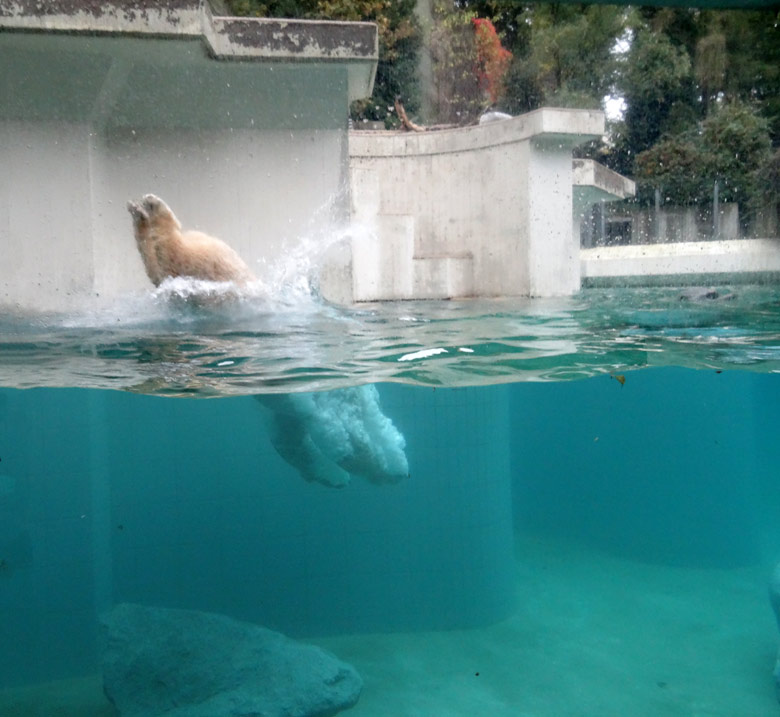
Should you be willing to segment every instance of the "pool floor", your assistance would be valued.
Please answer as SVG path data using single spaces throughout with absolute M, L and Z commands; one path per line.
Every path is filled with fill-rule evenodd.
M 476 715 L 544 717 L 630 715 L 634 717 L 689 716 L 757 717 L 778 714 L 772 676 L 776 647 L 776 628 L 766 595 L 767 566 L 731 569 L 695 569 L 654 565 L 622 559 L 576 543 L 526 535 L 517 538 L 517 609 L 509 619 L 483 629 L 430 632 L 351 635 L 308 640 L 331 650 L 357 668 L 366 682 L 360 700 L 348 714 L 355 717 L 472 717 Z M 114 714 L 103 696 L 99 675 L 0 692 L 0 714 L 6 717 L 100 717 Z

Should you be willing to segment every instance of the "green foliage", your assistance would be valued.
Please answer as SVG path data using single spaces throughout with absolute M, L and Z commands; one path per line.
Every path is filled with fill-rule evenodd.
M 780 147 L 765 159 L 763 164 L 759 166 L 756 172 L 756 179 L 758 186 L 758 190 L 755 195 L 754 202 L 760 206 L 765 204 L 776 203 L 780 202 Z
M 696 79 L 701 92 L 705 115 L 708 110 L 710 102 L 715 99 L 724 89 L 728 56 L 726 50 L 726 36 L 717 28 L 713 28 L 708 34 L 698 40 L 696 47 L 694 70 Z
M 435 0 L 432 9 L 433 25 L 429 40 L 434 69 L 434 98 L 433 117 L 437 122 L 450 123 L 467 123 L 476 119 L 481 112 L 500 101 L 506 90 L 506 79 L 512 58 L 511 53 L 504 47 L 492 21 L 460 7 L 458 3 L 451 0 Z
M 776 11 L 707 11 L 667 8 L 643 8 L 630 16 L 633 38 L 629 50 L 622 58 L 616 80 L 616 92 L 625 98 L 627 109 L 622 123 L 614 128 L 614 147 L 608 159 L 610 166 L 623 173 L 632 174 L 636 157 L 657 143 L 688 131 L 695 131 L 697 123 L 720 111 L 725 106 L 749 103 L 768 121 L 770 135 L 775 143 L 780 143 L 780 35 Z
M 711 195 L 712 188 L 709 177 L 703 176 L 704 152 L 695 135 L 690 133 L 667 138 L 637 155 L 635 164 L 639 198 L 648 202 L 652 201 L 655 189 L 660 189 L 664 197 L 664 201 L 677 204 L 688 204 L 695 203 Z
M 735 101 L 720 108 L 701 123 L 701 141 L 707 152 L 705 169 L 708 175 L 718 180 L 722 187 L 721 194 L 724 200 L 744 203 L 759 190 L 756 169 L 764 164 L 770 156 L 771 146 L 767 122 L 754 108 L 741 102 Z
M 412 113 L 419 104 L 419 91 L 417 73 L 417 57 L 421 43 L 421 32 L 414 13 L 416 0 L 226 0 L 231 12 L 240 16 L 265 17 L 278 17 L 351 21 L 369 21 L 377 23 L 379 36 L 379 59 L 374 90 L 371 98 L 353 103 L 351 117 L 359 122 L 364 119 L 391 122 L 395 120 L 392 108 L 396 95 L 402 95 L 407 110 Z
M 676 121 L 689 103 L 692 84 L 692 69 L 690 59 L 684 48 L 673 44 L 669 37 L 642 25 L 634 34 L 629 50 L 620 61 L 617 77 L 618 92 L 623 96 L 627 106 L 623 122 L 616 130 L 615 149 L 611 158 L 611 167 L 622 173 L 631 174 L 634 157 L 652 146 L 664 134 L 680 123 Z
M 452 0 L 437 0 L 433 5 L 433 26 L 429 40 L 434 69 L 434 81 L 433 116 L 436 122 L 464 124 L 475 120 L 481 112 L 501 100 L 505 91 L 505 80 L 512 58 L 511 53 L 503 47 L 493 24 L 489 19 L 477 17 L 473 12 L 459 8 Z
M 729 11 L 722 14 L 722 22 L 728 56 L 725 80 L 725 98 L 740 98 L 758 103 L 761 113 L 768 121 L 774 146 L 780 145 L 780 14 L 776 11 Z
M 516 115 L 531 111 L 540 107 L 545 103 L 546 95 L 541 79 L 541 73 L 537 62 L 534 58 L 520 57 L 514 55 L 506 78 L 507 92 L 501 104 L 501 108 L 512 115 Z
M 476 17 L 473 13 L 458 9 L 453 3 L 446 0 L 437 0 L 433 5 L 433 26 L 428 38 L 433 66 L 433 120 L 442 123 L 466 123 L 477 117 L 484 108 L 483 96 L 476 71 L 478 60 L 476 41 L 471 22 Z
M 767 165 L 771 148 L 767 123 L 751 106 L 740 102 L 734 102 L 720 107 L 696 127 L 674 136 L 668 136 L 637 156 L 635 168 L 641 194 L 649 201 L 656 187 L 661 189 L 667 201 L 678 204 L 706 202 L 711 199 L 714 182 L 718 181 L 721 200 L 736 202 L 747 208 L 753 196 L 760 193 L 760 175 L 756 170 Z
M 684 48 L 674 45 L 666 35 L 646 29 L 640 29 L 635 36 L 621 73 L 625 92 L 626 98 L 643 104 L 670 104 L 675 99 L 681 96 L 684 87 L 691 77 L 691 61 Z
M 656 186 L 673 202 L 686 203 L 709 200 L 714 181 L 718 179 L 722 199 L 750 206 L 749 195 L 771 202 L 776 195 L 777 154 L 770 155 L 770 143 L 780 147 L 780 14 L 775 10 L 703 10 L 692 8 L 568 4 L 506 0 L 432 0 L 434 20 L 428 41 L 434 65 L 434 122 L 470 122 L 491 103 L 515 115 L 544 106 L 596 108 L 607 94 L 623 97 L 626 107 L 622 120 L 610 124 L 608 145 L 591 144 L 579 153 L 597 158 L 619 172 L 639 179 L 640 193 L 649 198 Z M 390 108 L 399 93 L 411 117 L 418 107 L 417 58 L 422 36 L 414 14 L 415 0 L 228 0 L 232 11 L 239 14 L 376 21 L 380 32 L 380 59 L 374 97 L 353 107 L 353 117 L 396 121 Z M 488 33 L 490 55 L 512 61 L 488 81 L 485 46 L 480 49 L 474 31 L 474 21 L 490 21 L 498 34 Z
M 613 83 L 615 61 L 611 51 L 625 24 L 625 12 L 621 7 L 600 5 L 581 6 L 552 3 L 518 3 L 511 0 L 466 0 L 460 4 L 473 12 L 491 19 L 514 58 L 508 74 L 502 108 L 513 113 L 528 111 L 543 105 L 573 106 L 581 100 L 588 107 L 598 107 Z
M 316 0 L 227 0 L 227 4 L 231 12 L 235 15 L 240 16 L 263 17 L 279 17 L 298 18 L 307 17 L 309 13 L 313 12 L 316 6 Z

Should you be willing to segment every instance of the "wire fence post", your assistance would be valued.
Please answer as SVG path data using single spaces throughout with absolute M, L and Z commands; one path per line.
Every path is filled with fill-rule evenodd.
M 720 239 L 720 223 L 719 200 L 719 184 L 717 180 L 715 180 L 713 190 L 713 204 L 712 208 L 713 216 L 713 239 Z

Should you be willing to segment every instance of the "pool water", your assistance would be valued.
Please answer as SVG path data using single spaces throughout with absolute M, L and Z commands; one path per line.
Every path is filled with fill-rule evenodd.
M 671 289 L 590 289 L 571 299 L 405 303 L 339 309 L 312 299 L 271 306 L 252 300 L 195 306 L 172 293 L 135 297 L 61 316 L 5 317 L 0 332 L 0 715 L 113 715 L 101 685 L 99 615 L 121 602 L 215 612 L 262 625 L 330 650 L 356 668 L 365 682 L 355 715 L 774 715 L 778 710 L 772 676 L 778 633 L 767 596 L 767 578 L 780 554 L 780 290 L 773 286 L 719 287 L 715 295 Z
M 191 300 L 200 283 L 177 279 L 165 282 L 159 291 L 126 297 L 112 302 L 93 302 L 67 314 L 25 316 L 6 311 L 0 318 L 0 385 L 19 388 L 68 386 L 118 389 L 153 395 L 207 397 L 326 389 L 373 382 L 399 382 L 412 385 L 469 386 L 532 380 L 571 380 L 653 366 L 676 366 L 711 369 L 737 368 L 767 373 L 780 370 L 780 288 L 774 285 L 712 288 L 590 289 L 572 298 L 397 302 L 341 308 L 327 304 L 305 290 L 294 291 L 272 302 L 261 295 L 221 301 L 218 293 L 196 303 Z

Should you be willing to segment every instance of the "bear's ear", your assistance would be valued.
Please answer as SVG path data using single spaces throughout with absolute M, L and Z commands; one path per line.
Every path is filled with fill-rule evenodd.
M 136 222 L 144 221 L 148 221 L 149 217 L 145 209 L 140 205 L 134 202 L 130 201 L 127 204 L 127 208 L 133 218 Z

